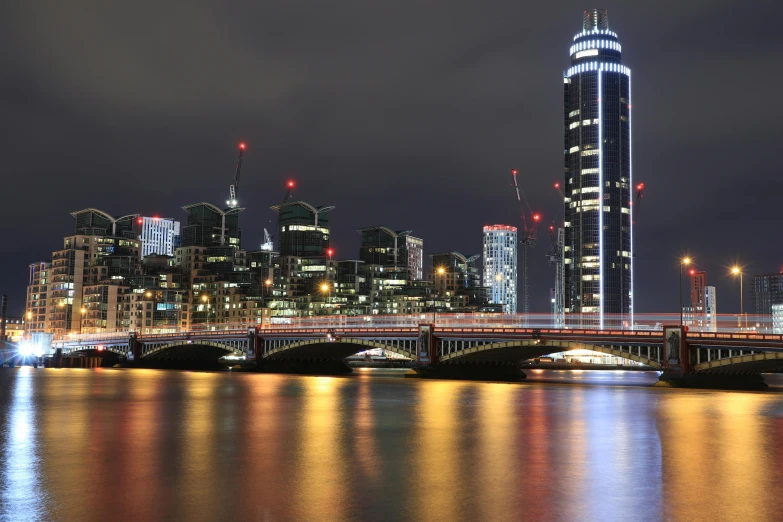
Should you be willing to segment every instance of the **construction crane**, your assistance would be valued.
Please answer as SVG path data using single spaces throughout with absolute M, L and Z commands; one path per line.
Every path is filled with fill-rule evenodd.
M 632 209 L 633 213 L 632 212 L 633 218 L 633 224 L 636 224 L 640 210 L 640 205 L 644 194 L 644 190 L 645 186 L 644 183 L 639 183 L 636 187 L 636 200 L 634 204 L 635 209 Z
M 295 182 L 293 180 L 289 180 L 287 183 L 287 191 L 283 199 L 283 203 L 286 203 L 291 197 L 292 192 L 295 186 Z
M 518 171 L 514 168 L 511 172 L 513 183 L 516 192 L 522 223 L 522 244 L 524 245 L 523 256 L 523 308 L 525 325 L 527 325 L 529 313 L 529 295 L 528 272 L 528 249 L 534 247 L 537 239 L 537 225 L 541 218 L 540 214 L 533 212 L 523 192 L 520 190 L 517 179 Z M 526 218 L 529 213 L 530 219 Z
M 238 205 L 238 193 L 241 170 L 243 157 L 243 153 L 246 147 L 245 143 L 243 142 L 238 145 L 239 152 L 235 175 L 232 183 L 230 186 L 229 198 L 226 203 L 229 208 L 236 208 Z
M 564 227 L 556 223 L 563 208 L 564 197 L 562 192 L 560 182 L 555 182 L 554 187 L 560 196 L 560 206 L 558 212 L 549 227 L 550 247 L 547 253 L 549 264 L 555 267 L 555 295 L 553 325 L 556 329 L 564 327 L 564 264 L 563 260 L 564 244 Z

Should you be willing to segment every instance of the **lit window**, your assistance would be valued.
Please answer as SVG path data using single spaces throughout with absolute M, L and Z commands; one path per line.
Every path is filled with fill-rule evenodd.
M 569 153 L 579 152 L 580 148 L 579 146 L 574 146 L 569 149 Z
M 599 53 L 598 49 L 591 49 L 582 51 L 576 53 L 574 57 L 575 59 L 579 59 L 583 57 L 593 56 L 597 56 Z

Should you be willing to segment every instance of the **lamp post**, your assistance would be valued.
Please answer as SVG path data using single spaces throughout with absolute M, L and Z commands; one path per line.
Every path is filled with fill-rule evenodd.
M 741 316 L 744 316 L 743 297 L 743 275 L 742 268 L 736 265 L 731 268 L 731 274 L 735 276 L 739 275 L 740 281 L 740 315 L 738 318 L 738 328 L 741 328 L 741 324 L 740 317 Z M 747 317 L 745 317 L 745 327 L 747 330 Z
M 201 296 L 201 300 L 206 308 L 205 310 L 206 324 L 206 328 L 209 329 L 209 299 L 207 295 L 206 294 L 202 294 Z
M 679 295 L 680 317 L 680 327 L 684 326 L 683 325 L 683 312 L 682 289 L 682 272 L 683 266 L 688 266 L 691 262 L 691 258 L 685 257 L 680 260 L 679 283 Z
M 443 285 L 442 275 L 443 277 L 446 271 L 445 268 L 441 266 L 437 268 L 436 272 L 438 276 L 441 276 L 441 285 L 445 286 L 446 285 Z M 437 321 L 437 312 L 436 301 L 434 301 L 433 304 L 433 323 L 434 325 Z M 436 294 L 439 295 L 441 294 Z
M 323 283 L 320 288 L 322 292 L 326 295 L 326 303 L 328 304 L 329 300 L 331 287 L 328 283 Z M 327 309 L 327 315 L 330 315 L 329 311 Z
M 87 308 L 83 307 L 80 310 L 81 315 L 80 322 L 80 334 L 83 333 L 83 328 L 84 322 L 86 318 Z

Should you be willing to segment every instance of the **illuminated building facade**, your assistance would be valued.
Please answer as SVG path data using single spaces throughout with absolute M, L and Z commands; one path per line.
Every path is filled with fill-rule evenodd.
M 176 248 L 180 246 L 180 222 L 170 218 L 148 217 L 137 217 L 137 223 L 140 229 L 141 251 L 142 258 L 147 256 L 156 254 L 161 255 L 174 256 Z
M 483 251 L 484 263 L 483 286 L 489 287 L 489 303 L 502 305 L 503 313 L 517 313 L 517 227 L 505 225 L 493 225 L 483 227 Z
M 631 202 L 633 182 L 631 167 L 631 70 L 622 64 L 622 49 L 616 33 L 609 30 L 607 10 L 592 9 L 584 12 L 583 30 L 574 37 L 570 51 L 571 65 L 564 75 L 565 236 L 564 247 L 564 310 L 566 314 L 589 314 L 580 316 L 578 320 L 599 326 L 633 322 L 633 226 L 631 218 Z

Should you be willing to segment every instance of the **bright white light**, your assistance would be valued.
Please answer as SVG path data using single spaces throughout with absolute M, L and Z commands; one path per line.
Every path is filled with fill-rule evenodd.
M 588 56 L 597 56 L 599 53 L 598 49 L 591 49 L 589 50 L 581 51 L 576 53 L 574 58 L 577 59 Z
M 39 357 L 43 355 L 43 351 L 41 347 L 37 345 L 33 344 L 29 342 L 23 342 L 18 345 L 18 350 L 19 354 L 25 357 L 30 356 L 34 356 Z
M 18 350 L 20 355 L 25 356 L 29 356 L 33 354 L 33 352 L 34 348 L 32 344 L 25 342 L 18 344 Z

